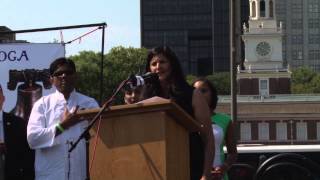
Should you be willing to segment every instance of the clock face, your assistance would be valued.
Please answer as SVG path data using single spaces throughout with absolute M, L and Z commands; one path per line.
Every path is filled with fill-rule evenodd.
M 260 42 L 256 47 L 256 51 L 258 55 L 263 57 L 268 55 L 268 53 L 269 55 L 271 51 L 271 47 L 269 43 L 262 41 L 264 42 Z

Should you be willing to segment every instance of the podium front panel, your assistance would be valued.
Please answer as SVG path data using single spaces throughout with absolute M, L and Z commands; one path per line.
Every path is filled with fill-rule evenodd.
M 93 166 L 90 173 L 90 179 L 93 180 L 111 179 L 116 180 L 124 180 L 128 179 L 133 180 L 157 180 L 178 179 L 185 180 L 189 179 L 189 158 L 188 131 L 174 120 L 164 111 L 157 111 L 153 112 L 145 112 L 134 114 L 126 114 L 122 116 L 110 117 L 101 120 L 100 130 L 98 138 Z M 95 145 L 95 138 L 98 122 L 90 132 L 92 136 L 90 143 L 90 156 L 89 160 L 91 161 Z

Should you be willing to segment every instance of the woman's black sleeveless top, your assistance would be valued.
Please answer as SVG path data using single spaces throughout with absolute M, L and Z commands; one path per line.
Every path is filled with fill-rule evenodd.
M 189 133 L 189 142 L 190 162 L 190 179 L 193 180 L 199 180 L 201 177 L 203 172 L 204 154 L 204 148 L 202 140 L 198 132 L 191 132 L 193 133 Z M 189 114 L 194 118 L 194 114 L 192 106 L 192 102 L 193 92 L 194 88 L 188 85 L 183 88 L 183 93 L 175 92 L 169 93 L 174 97 L 169 97 L 186 111 Z

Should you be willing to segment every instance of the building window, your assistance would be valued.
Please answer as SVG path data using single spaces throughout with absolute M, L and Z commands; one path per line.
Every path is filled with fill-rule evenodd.
M 320 35 L 318 34 L 309 34 L 309 44 L 320 44 Z
M 308 55 L 310 60 L 319 60 L 320 58 L 320 50 L 309 50 Z
M 309 28 L 319 28 L 320 22 L 320 20 L 315 18 L 311 18 L 308 20 L 308 24 Z
M 262 96 L 268 96 L 269 94 L 269 80 L 267 79 L 259 79 L 259 92 L 261 93 L 258 93 Z
M 302 51 L 298 51 L 298 58 L 299 60 L 303 59 L 303 55 Z
M 302 14 L 302 5 L 300 1 L 300 3 L 296 2 L 293 2 L 292 5 L 292 13 L 295 14 Z
M 261 140 L 269 140 L 269 123 L 264 122 L 262 123 L 258 123 L 258 139 Z
M 256 17 L 256 3 L 254 0 L 252 3 L 252 17 Z
M 309 12 L 312 13 L 318 13 L 319 11 L 319 5 L 317 4 L 310 3 L 309 6 Z
M 292 19 L 292 28 L 295 29 L 302 29 L 302 19 Z
M 293 35 L 292 38 L 292 44 L 303 44 L 303 36 L 301 35 Z
M 301 50 L 293 50 L 292 53 L 292 59 L 295 60 L 299 60 L 303 59 L 303 54 Z
M 274 15 L 273 6 L 273 2 L 274 1 L 270 0 L 269 4 L 269 8 L 270 16 L 272 19 Z
M 266 9 L 265 6 L 265 2 L 266 1 L 262 0 L 260 2 L 260 17 L 265 17 L 265 13 Z
M 240 140 L 243 141 L 247 141 L 251 140 L 251 123 L 240 123 Z
M 305 122 L 300 122 L 296 123 L 297 127 L 296 128 L 297 132 L 296 130 L 297 134 L 297 140 L 299 140 L 303 141 L 307 140 L 307 123 Z
M 277 123 L 276 124 L 276 140 L 285 140 L 289 139 L 287 137 L 287 123 L 281 122 Z
M 314 69 L 317 73 L 318 72 L 320 71 L 320 65 L 315 63 L 313 63 L 317 65 L 314 65 Z
M 201 76 L 204 76 L 208 74 L 212 74 L 213 70 L 213 63 L 212 58 L 206 57 L 208 58 L 197 58 L 197 74 Z M 200 55 L 205 53 L 201 52 L 199 52 L 198 56 L 202 56 Z

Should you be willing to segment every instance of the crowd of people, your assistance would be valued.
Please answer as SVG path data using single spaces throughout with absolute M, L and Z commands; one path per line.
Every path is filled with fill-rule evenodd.
M 124 89 L 124 103 L 129 104 L 133 104 L 146 99 L 154 97 L 168 99 L 174 102 L 201 124 L 201 129 L 197 132 L 193 132 L 189 133 L 190 170 L 190 179 L 195 180 L 218 179 L 228 179 L 227 175 L 227 171 L 236 160 L 237 154 L 236 144 L 233 133 L 234 124 L 229 116 L 215 111 L 218 99 L 216 89 L 212 83 L 206 79 L 202 78 L 197 79 L 192 85 L 188 84 L 183 73 L 178 59 L 174 52 L 167 46 L 162 46 L 150 50 L 146 59 L 145 72 L 157 73 L 159 80 L 155 82 L 141 86 Z M 89 122 L 82 118 L 78 118 L 77 113 L 78 109 L 87 109 L 99 107 L 98 103 L 92 98 L 75 91 L 76 77 L 76 68 L 74 62 L 67 58 L 58 58 L 51 63 L 50 67 L 50 80 L 56 90 L 54 93 L 41 97 L 34 105 L 31 112 L 27 126 L 26 139 L 31 149 L 35 149 L 34 173 L 35 179 L 40 180 L 71 179 L 78 180 L 87 178 L 86 147 L 85 142 L 83 139 L 71 153 L 68 151 L 71 145 L 70 143 L 76 140 Z M 4 100 L 2 91 L 0 91 L 0 111 Z M 227 148 L 227 156 L 225 157 L 223 149 L 225 145 Z

